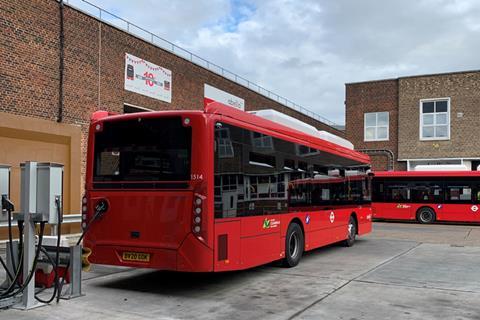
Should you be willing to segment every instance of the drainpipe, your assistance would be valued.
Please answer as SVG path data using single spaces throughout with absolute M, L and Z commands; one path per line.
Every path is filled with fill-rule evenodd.
M 390 171 L 394 171 L 394 163 L 395 159 L 393 151 L 389 149 L 359 149 L 355 150 L 369 155 L 383 155 L 387 157 L 388 158 L 388 162 L 387 166 L 388 166 L 387 170 Z
M 60 49 L 59 56 L 59 94 L 58 109 L 57 122 L 62 122 L 63 118 L 63 110 L 64 104 L 63 89 L 64 67 L 64 1 L 60 0 L 59 3 L 60 25 L 59 36 L 59 51 Z

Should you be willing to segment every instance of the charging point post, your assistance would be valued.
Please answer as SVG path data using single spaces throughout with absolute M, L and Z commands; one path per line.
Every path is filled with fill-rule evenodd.
M 37 212 L 36 202 L 37 192 L 37 162 L 27 162 L 22 166 L 21 189 L 21 205 L 24 223 L 24 249 L 23 264 L 24 286 L 26 285 L 23 292 L 22 301 L 20 308 L 29 309 L 42 305 L 35 300 L 35 281 L 30 281 L 27 277 L 31 272 L 35 272 L 35 270 L 30 270 L 34 264 L 35 254 L 35 231 L 34 216 Z M 29 280 L 29 284 L 25 282 Z
M 23 263 L 24 287 L 21 305 L 15 306 L 26 310 L 43 305 L 35 299 L 35 277 L 29 279 L 27 275 L 31 275 L 37 271 L 30 269 L 35 266 L 36 252 L 40 249 L 36 249 L 35 238 L 35 222 L 52 224 L 52 230 L 56 235 L 61 216 L 61 207 L 63 172 L 63 166 L 58 164 L 48 163 L 27 162 L 20 164 L 21 170 L 21 206 L 22 212 L 17 216 L 17 220 L 23 220 L 24 226 L 24 248 Z

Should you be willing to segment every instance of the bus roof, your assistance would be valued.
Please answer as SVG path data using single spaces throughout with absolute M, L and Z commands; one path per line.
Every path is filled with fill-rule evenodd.
M 366 165 L 370 163 L 370 157 L 367 155 L 317 137 L 305 133 L 266 119 L 222 104 L 217 102 L 213 102 L 205 105 L 205 113 L 216 114 L 232 118 L 252 125 L 278 133 L 319 146 L 320 150 L 332 153 L 355 160 Z
M 146 118 L 155 117 L 161 115 L 177 115 L 196 114 L 203 113 L 220 115 L 234 119 L 256 127 L 260 130 L 265 129 L 276 133 L 315 145 L 320 150 L 347 158 L 354 160 L 365 165 L 370 164 L 370 157 L 366 154 L 355 151 L 342 146 L 305 133 L 288 127 L 283 125 L 243 111 L 217 102 L 211 102 L 205 106 L 204 111 L 196 110 L 177 110 L 159 111 L 124 114 L 115 114 L 104 111 L 97 111 L 92 114 L 91 118 L 92 124 L 98 121 L 111 120 L 118 121 L 132 119 L 140 116 Z
M 406 178 L 411 177 L 471 177 L 480 177 L 480 171 L 376 171 L 372 173 L 374 174 L 374 178 L 377 177 L 387 178 L 404 177 Z

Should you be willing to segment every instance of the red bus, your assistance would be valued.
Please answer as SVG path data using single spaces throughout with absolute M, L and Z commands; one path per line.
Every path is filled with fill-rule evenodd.
M 92 250 L 91 263 L 195 272 L 226 271 L 244 269 L 283 259 L 286 266 L 296 266 L 304 251 L 344 240 L 351 246 L 355 237 L 371 231 L 371 208 L 366 198 L 365 203 L 348 202 L 343 195 L 339 201 L 317 205 L 313 203 L 289 204 L 288 187 L 291 181 L 335 173 L 340 177 L 347 171 L 364 172 L 369 169 L 370 160 L 368 156 L 257 116 L 216 103 L 210 103 L 201 111 L 166 111 L 119 115 L 111 115 L 101 111 L 93 114 L 89 134 L 86 179 L 86 193 L 83 199 L 83 227 L 87 229 L 83 245 Z
M 416 220 L 421 223 L 432 223 L 436 221 L 480 222 L 480 171 L 405 171 L 403 172 L 375 172 L 373 180 L 372 210 L 374 219 Z

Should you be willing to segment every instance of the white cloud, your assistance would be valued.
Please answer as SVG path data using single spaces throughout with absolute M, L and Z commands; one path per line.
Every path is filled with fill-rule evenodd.
M 113 11 L 123 17 L 149 29 L 170 40 L 254 82 L 337 122 L 344 123 L 344 83 L 425 73 L 445 72 L 478 68 L 478 53 L 480 49 L 480 25 L 478 21 L 480 14 L 480 2 L 464 0 L 417 0 L 394 1 L 370 0 L 303 1 L 283 0 L 214 0 L 162 1 L 145 0 L 139 1 L 107 1 L 98 1 L 98 5 Z

